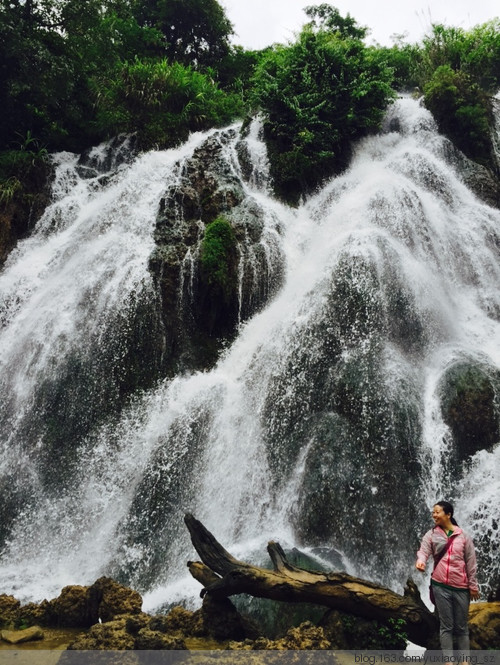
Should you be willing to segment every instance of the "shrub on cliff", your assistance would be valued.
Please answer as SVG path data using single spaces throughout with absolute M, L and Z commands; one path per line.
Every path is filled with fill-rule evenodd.
M 109 75 L 96 82 L 97 102 L 98 106 L 97 121 L 100 129 L 110 136 L 123 132 L 127 133 L 138 132 L 140 144 L 145 148 L 174 146 L 187 139 L 189 132 L 226 124 L 242 113 L 242 102 L 238 95 L 225 93 L 207 76 L 177 62 L 171 64 L 166 60 L 153 61 L 136 59 L 132 62 L 120 63 Z
M 266 118 L 264 126 L 266 141 L 268 145 L 271 171 L 276 193 L 288 202 L 297 203 L 301 193 L 311 191 L 326 178 L 346 166 L 351 142 L 379 124 L 385 109 L 393 94 L 391 87 L 392 73 L 376 50 L 365 46 L 360 36 L 362 29 L 356 29 L 353 20 L 346 26 L 339 17 L 328 12 L 317 27 L 312 23 L 305 26 L 294 43 L 286 46 L 277 45 L 266 53 L 257 67 L 254 79 L 255 89 L 255 105 L 261 108 Z M 310 15 L 319 18 L 313 8 L 309 8 Z
M 432 113 L 438 125 L 439 130 L 453 141 L 466 155 L 479 162 L 488 164 L 492 154 L 493 148 L 491 141 L 490 118 L 492 114 L 490 100 L 470 75 L 462 71 L 454 71 L 450 65 L 444 65 L 437 68 L 429 81 L 424 87 L 425 105 Z
M 451 27 L 440 24 L 434 24 L 429 34 L 423 39 L 419 57 L 416 63 L 416 73 L 422 89 L 438 68 L 446 65 L 456 72 L 460 71 L 468 75 L 486 92 L 495 93 L 500 85 L 500 19 L 495 19 L 486 23 L 479 25 L 468 31 L 459 28 Z
M 421 45 L 413 49 L 410 67 L 407 74 L 412 83 L 416 83 L 425 96 L 425 104 L 436 120 L 440 131 L 447 136 L 469 157 L 487 166 L 495 168 L 492 140 L 493 120 L 491 96 L 500 87 L 500 20 L 496 19 L 487 23 L 479 25 L 468 31 L 435 23 Z
M 200 259 L 203 272 L 207 282 L 211 286 L 218 287 L 227 298 L 233 290 L 235 278 L 234 262 L 236 246 L 236 241 L 233 229 L 230 223 L 223 217 L 219 217 L 206 226 L 205 235 L 202 241 Z

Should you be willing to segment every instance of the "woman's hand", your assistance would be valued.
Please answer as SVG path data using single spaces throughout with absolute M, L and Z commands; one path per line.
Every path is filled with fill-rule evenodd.
M 480 596 L 479 590 L 472 591 L 471 589 L 470 594 L 471 601 L 472 600 L 479 600 Z
M 420 561 L 417 561 L 415 565 L 416 569 L 423 572 L 425 571 L 425 563 Z

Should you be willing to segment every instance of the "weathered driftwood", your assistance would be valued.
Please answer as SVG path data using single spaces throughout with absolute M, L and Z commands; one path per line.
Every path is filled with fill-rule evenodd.
M 403 596 L 377 584 L 342 573 L 325 573 L 306 571 L 289 563 L 279 543 L 269 542 L 267 549 L 274 566 L 273 570 L 264 569 L 235 559 L 198 520 L 188 513 L 185 520 L 193 544 L 203 563 L 197 562 L 188 562 L 189 571 L 204 587 L 201 593 L 202 597 L 207 593 L 216 598 L 246 593 L 254 596 L 288 602 L 305 602 L 318 604 L 365 618 L 386 621 L 390 619 L 405 619 L 407 635 L 411 641 L 422 646 L 428 646 L 430 640 L 434 638 L 438 629 L 438 620 L 425 606 L 414 583 L 410 580 Z

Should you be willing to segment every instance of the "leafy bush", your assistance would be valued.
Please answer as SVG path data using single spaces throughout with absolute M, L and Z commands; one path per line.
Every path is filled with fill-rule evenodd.
M 138 132 L 140 142 L 145 149 L 155 146 L 166 147 L 177 145 L 187 138 L 189 132 L 226 124 L 242 113 L 242 103 L 239 95 L 223 92 L 209 77 L 179 63 L 169 64 L 166 60 L 154 61 L 142 61 L 137 59 L 132 62 L 120 63 L 110 75 L 95 82 L 98 109 L 97 114 L 97 125 L 109 136 L 122 132 Z
M 360 39 L 343 34 L 340 30 L 317 28 L 307 24 L 293 44 L 286 46 L 279 45 L 265 53 L 256 70 L 254 81 L 255 89 L 254 104 L 262 109 L 266 117 L 264 127 L 275 191 L 284 199 L 296 204 L 301 192 L 310 192 L 324 179 L 346 166 L 351 142 L 379 124 L 385 109 L 393 94 L 390 86 L 392 73 L 374 49 L 366 47 Z
M 393 72 L 392 88 L 398 91 L 412 91 L 419 86 L 419 82 L 417 72 L 421 57 L 421 50 L 419 46 L 415 44 L 407 44 L 400 42 L 391 47 L 378 47 L 377 52 L 379 56 Z
M 230 51 L 229 38 L 233 31 L 233 26 L 227 17 L 221 4 L 216 0 L 135 0 L 134 6 L 134 13 L 140 24 L 146 26 L 153 26 L 164 35 L 163 54 L 170 59 L 180 62 L 186 65 L 193 65 L 197 67 L 215 66 Z
M 489 99 L 470 75 L 462 71 L 454 71 L 450 65 L 444 65 L 437 68 L 430 80 L 424 87 L 425 105 L 432 113 L 438 125 L 440 131 L 450 138 L 464 153 L 473 159 L 487 164 L 491 158 L 492 150 L 490 126 L 491 107 Z
M 389 618 L 387 623 L 379 624 L 379 628 L 378 630 L 381 640 L 381 645 L 373 648 L 393 649 L 396 650 L 405 648 L 408 641 L 408 635 L 406 631 L 406 621 L 403 619 L 397 619 Z
M 153 28 L 141 28 L 130 14 L 129 3 L 118 0 L 106 4 L 96 0 L 30 0 L 30 2 L 0 2 L 0 106 L 2 110 L 2 122 L 0 126 L 0 149 L 11 149 L 16 132 L 24 134 L 29 131 L 45 143 L 50 150 L 68 149 L 79 150 L 102 138 L 95 134 L 93 99 L 89 89 L 91 75 L 108 71 L 121 58 L 130 57 L 131 53 L 148 54 L 161 37 Z
M 250 93 L 252 85 L 251 81 L 257 65 L 263 56 L 263 51 L 246 50 L 239 46 L 233 46 L 228 54 L 218 63 L 216 71 L 213 71 L 213 75 L 224 90 L 229 91 L 237 92 L 245 102 Z
M 424 38 L 420 52 L 420 58 L 417 67 L 417 74 L 422 88 L 427 84 L 438 68 L 444 66 L 448 66 L 454 71 L 460 71 L 470 76 L 485 92 L 495 93 L 500 85 L 500 19 L 496 19 L 466 31 L 460 28 L 448 27 L 441 24 L 432 25 L 431 33 Z
M 408 636 L 406 630 L 406 621 L 403 619 L 396 619 L 390 618 L 385 622 L 363 619 L 342 613 L 341 618 L 342 626 L 347 645 L 351 648 L 396 650 L 404 649 L 408 641 Z
M 220 289 L 227 298 L 233 290 L 235 278 L 235 263 L 236 241 L 232 225 L 223 217 L 219 217 L 207 225 L 201 247 L 201 266 L 207 282 L 209 286 L 213 286 Z
M 466 71 L 473 77 L 483 90 L 495 94 L 500 86 L 500 20 L 498 18 L 476 27 L 466 34 L 467 38 Z

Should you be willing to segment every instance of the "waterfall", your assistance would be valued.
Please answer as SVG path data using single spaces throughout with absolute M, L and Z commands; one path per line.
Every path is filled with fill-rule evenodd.
M 195 135 L 180 149 L 134 156 L 122 148 L 119 162 L 102 159 L 98 150 L 83 165 L 76 155 L 57 155 L 53 200 L 31 237 L 19 243 L 1 272 L 0 391 L 2 397 L 0 483 L 4 497 L 0 589 L 26 601 L 56 596 L 65 584 L 88 584 L 108 573 L 142 591 L 147 610 L 198 596 L 197 584 L 186 576 L 186 561 L 195 557 L 182 518 L 187 511 L 199 517 L 233 555 L 259 562 L 270 538 L 317 554 L 337 549 L 349 571 L 402 590 L 434 502 L 444 497 L 455 501 L 458 520 L 475 537 L 480 557 L 480 579 L 485 589 L 499 581 L 497 508 L 500 495 L 498 430 L 500 374 L 500 212 L 481 202 L 464 184 L 446 140 L 438 134 L 431 115 L 415 100 L 403 97 L 389 110 L 382 131 L 358 143 L 350 168 L 294 210 L 271 197 L 264 148 L 256 123 L 243 141 L 235 130 Z M 164 374 L 165 333 L 158 293 L 150 268 L 158 210 L 167 190 L 179 188 L 186 162 L 208 138 L 221 144 L 230 176 L 241 189 L 243 210 L 260 210 L 264 232 L 252 247 L 244 230 L 239 236 L 238 332 L 210 370 Z M 183 307 L 193 299 L 199 242 L 181 257 L 178 302 Z M 262 291 L 252 311 L 251 298 L 243 308 L 243 281 Z M 469 441 L 478 408 L 487 427 Z M 137 355 L 145 360 L 132 373 L 128 363 Z M 263 264 L 269 277 L 264 286 L 257 281 Z M 279 288 L 268 287 L 279 274 Z M 242 167 L 242 151 L 251 161 Z

